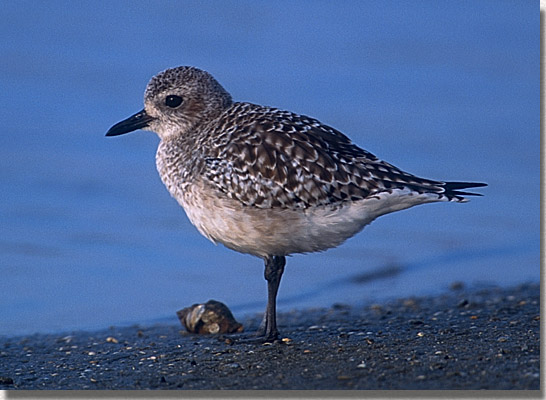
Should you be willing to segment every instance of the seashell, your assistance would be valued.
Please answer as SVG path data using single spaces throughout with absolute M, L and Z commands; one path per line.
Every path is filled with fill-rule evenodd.
M 243 325 L 236 321 L 228 307 L 222 303 L 214 300 L 210 300 L 206 303 L 202 304 L 194 304 L 190 307 L 185 308 L 177 311 L 177 315 L 181 323 L 189 333 L 206 334 L 211 334 L 234 333 L 243 331 Z

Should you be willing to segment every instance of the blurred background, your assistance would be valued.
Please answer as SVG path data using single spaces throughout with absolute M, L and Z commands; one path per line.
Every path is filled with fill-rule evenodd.
M 142 109 L 143 92 L 150 77 L 171 66 L 192 65 L 208 71 L 238 100 L 273 106 L 312 116 L 344 132 L 358 145 L 406 171 L 431 179 L 487 182 L 489 186 L 478 191 L 486 195 L 464 204 L 432 204 L 381 217 L 344 245 L 324 253 L 289 257 L 279 294 L 279 310 L 347 304 L 360 305 L 405 296 L 434 295 L 448 291 L 456 281 L 469 288 L 540 281 L 540 239 L 539 8 L 535 1 L 260 1 L 129 1 L 31 1 L 3 2 L 0 29 L 0 121 L 0 335 L 92 329 L 125 324 L 177 323 L 175 310 L 213 298 L 226 303 L 238 318 L 265 309 L 266 293 L 262 260 L 211 244 L 197 232 L 160 181 L 154 164 L 158 137 L 143 131 L 116 138 L 103 137 L 109 126 Z

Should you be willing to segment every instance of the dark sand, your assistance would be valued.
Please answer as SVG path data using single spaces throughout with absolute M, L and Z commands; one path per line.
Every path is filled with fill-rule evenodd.
M 182 334 L 180 325 L 166 326 L 112 328 L 104 331 L 8 338 L 0 338 L 0 389 L 14 390 L 45 389 L 385 389 L 540 389 L 540 333 L 539 284 L 532 284 L 509 289 L 494 288 L 477 291 L 456 290 L 438 297 L 402 299 L 391 303 L 358 308 L 340 305 L 327 309 L 307 310 L 281 314 L 279 320 L 281 332 L 288 340 L 268 345 L 241 343 L 241 335 L 205 336 Z M 249 330 L 255 329 L 259 321 L 258 317 L 242 321 Z

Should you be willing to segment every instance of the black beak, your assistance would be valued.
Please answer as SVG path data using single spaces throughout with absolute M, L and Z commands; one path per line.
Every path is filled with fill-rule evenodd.
M 120 135 L 134 131 L 148 126 L 149 124 L 154 118 L 148 115 L 145 110 L 141 110 L 141 111 L 122 121 L 116 124 L 110 128 L 106 134 L 106 136 L 115 136 Z

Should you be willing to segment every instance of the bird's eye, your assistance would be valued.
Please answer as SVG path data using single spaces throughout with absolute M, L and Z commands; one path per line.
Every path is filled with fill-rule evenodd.
M 181 97 L 177 95 L 168 95 L 165 100 L 165 104 L 169 107 L 172 108 L 176 108 L 181 105 L 183 101 L 182 97 Z

